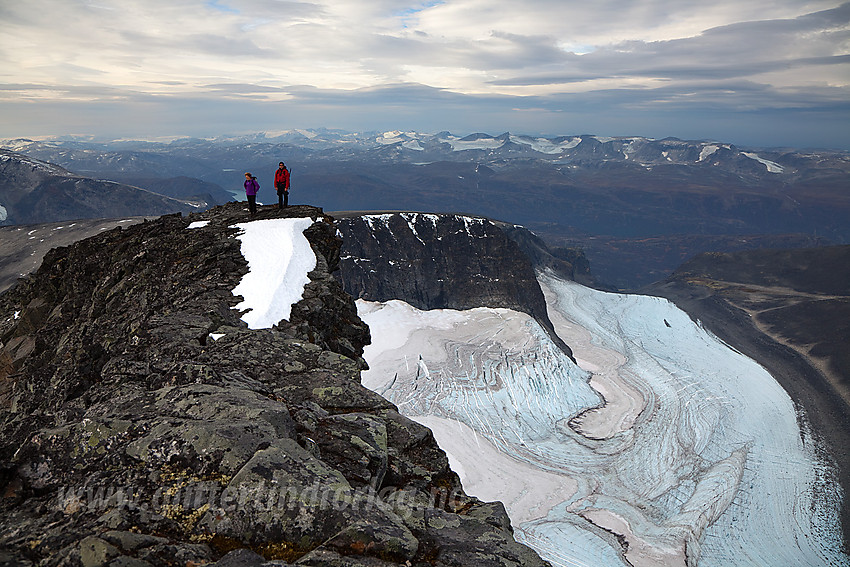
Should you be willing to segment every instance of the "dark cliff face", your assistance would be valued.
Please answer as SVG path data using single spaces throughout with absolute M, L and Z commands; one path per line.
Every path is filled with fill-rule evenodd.
M 547 313 L 545 299 L 536 278 L 534 267 L 530 259 L 508 233 L 488 219 L 450 214 L 390 213 L 342 217 L 338 222 L 344 243 L 340 264 L 343 284 L 347 292 L 356 297 L 371 301 L 402 300 L 419 309 L 469 309 L 479 307 L 508 308 L 531 314 L 570 356 L 572 352 L 555 334 Z
M 550 249 L 544 241 L 532 232 L 522 226 L 496 222 L 496 226 L 500 227 L 510 239 L 514 241 L 533 264 L 535 270 L 551 270 L 567 280 L 571 280 L 590 287 L 600 287 L 591 273 L 589 262 L 582 249 L 563 247 Z
M 241 300 L 230 292 L 248 270 L 232 225 L 248 220 L 242 204 L 231 204 L 185 219 L 175 215 L 113 231 L 49 252 L 41 268 L 0 297 L 0 525 L 0 563 L 14 565 L 202 565 L 236 550 L 229 560 L 255 565 L 272 558 L 307 565 L 461 565 L 544 564 L 532 551 L 514 541 L 504 507 L 467 497 L 429 430 L 401 416 L 393 405 L 360 385 L 361 355 L 369 335 L 350 298 L 331 274 L 338 263 L 340 242 L 332 220 L 313 207 L 290 207 L 284 215 L 316 218 L 305 233 L 318 259 L 302 299 L 293 306 L 291 318 L 267 330 L 249 330 L 233 307 Z M 258 218 L 282 217 L 275 208 L 262 207 Z M 189 221 L 208 220 L 206 227 L 188 229 Z

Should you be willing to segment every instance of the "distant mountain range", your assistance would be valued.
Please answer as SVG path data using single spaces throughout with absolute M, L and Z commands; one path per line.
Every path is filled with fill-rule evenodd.
M 181 139 L 170 142 L 61 140 L 57 141 L 8 140 L 0 145 L 82 174 L 161 190 L 167 180 L 182 179 L 174 187 L 190 186 L 217 201 L 242 197 L 243 172 L 250 171 L 261 181 L 259 201 L 273 202 L 272 175 L 281 159 L 292 169 L 292 202 L 314 204 L 330 211 L 363 210 L 409 210 L 474 214 L 526 226 L 554 246 L 584 246 L 596 277 L 620 289 L 634 289 L 665 276 L 684 260 L 703 251 L 766 247 L 805 246 L 850 243 L 850 191 L 850 153 L 842 151 L 740 148 L 723 142 L 578 135 L 541 138 L 505 133 L 500 135 L 400 132 L 351 133 L 329 130 L 291 130 L 282 132 L 210 139 Z
M 534 159 L 574 168 L 607 162 L 631 164 L 651 171 L 654 167 L 675 165 L 704 167 L 749 178 L 798 177 L 814 170 L 847 170 L 850 165 L 849 153 L 834 150 L 748 149 L 726 143 L 707 141 L 686 141 L 675 138 L 613 137 L 578 135 L 547 138 L 504 133 L 497 136 L 481 133 L 460 137 L 446 131 L 433 134 L 395 131 L 389 132 L 352 133 L 324 130 L 292 130 L 281 133 L 207 139 L 184 138 L 170 142 L 126 141 L 101 142 L 72 140 L 37 141 L 26 139 L 0 141 L 2 147 L 61 164 L 74 164 L 73 170 L 81 173 L 109 171 L 142 174 L 157 172 L 204 178 L 220 172 L 236 172 L 238 177 L 246 166 L 276 166 L 262 158 L 278 159 L 287 158 L 291 161 L 335 160 L 344 161 L 359 159 L 392 163 L 412 163 L 422 165 L 432 161 L 489 162 L 498 169 L 509 165 L 498 160 Z
M 169 197 L 140 188 L 106 180 L 98 180 L 74 174 L 61 167 L 14 152 L 0 150 L 0 225 L 27 224 L 79 219 L 102 218 L 137 215 L 159 215 L 177 211 L 186 212 L 205 209 L 214 204 L 208 200 L 200 199 L 188 200 Z

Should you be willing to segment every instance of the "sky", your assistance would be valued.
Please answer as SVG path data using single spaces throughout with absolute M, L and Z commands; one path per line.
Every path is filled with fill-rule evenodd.
M 585 134 L 710 139 L 745 145 L 850 149 L 850 3 L 813 0 L 582 0 L 447 0 L 443 1 L 363 0 L 0 0 L 0 138 L 78 135 L 111 138 L 157 139 L 178 136 L 209 137 L 302 128 L 337 128 L 350 131 L 402 130 L 565 135 Z

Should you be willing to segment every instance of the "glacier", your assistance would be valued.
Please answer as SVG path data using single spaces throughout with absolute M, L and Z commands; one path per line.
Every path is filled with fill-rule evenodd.
M 765 369 L 722 342 L 668 301 L 653 297 L 604 293 L 543 273 L 538 276 L 556 332 L 573 350 L 577 364 L 559 349 L 531 316 L 506 309 L 420 311 L 401 301 L 375 303 L 358 300 L 359 316 L 370 325 L 373 342 L 363 353 L 371 369 L 363 373 L 363 384 L 394 402 L 403 414 L 430 427 L 471 495 L 505 502 L 518 538 L 555 565 L 659 565 L 716 566 L 750 564 L 773 565 L 850 565 L 841 548 L 842 537 L 838 513 L 842 495 L 829 462 L 788 395 Z
M 716 338 L 667 300 L 653 297 L 604 293 L 541 272 L 538 277 L 556 333 L 573 349 L 575 361 L 565 354 L 530 315 L 506 309 L 418 310 L 403 302 L 357 302 L 359 315 L 370 327 L 373 342 L 363 352 L 371 369 L 362 373 L 363 384 L 394 402 L 403 414 L 431 428 L 469 494 L 506 503 L 517 537 L 556 566 L 605 565 L 617 566 L 850 565 L 841 548 L 842 537 L 838 513 L 843 494 L 817 440 L 787 394 L 765 369 Z M 288 316 L 316 259 L 302 233 L 313 219 L 244 222 L 235 227 L 250 269 L 233 292 L 246 300 L 239 306 L 250 328 L 267 327 Z

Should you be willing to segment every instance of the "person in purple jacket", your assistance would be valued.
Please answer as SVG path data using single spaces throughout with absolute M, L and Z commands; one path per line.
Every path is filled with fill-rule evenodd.
M 252 216 L 257 213 L 256 202 L 256 195 L 259 189 L 259 184 L 254 176 L 250 172 L 246 172 L 244 185 L 246 194 L 248 201 L 250 213 Z

